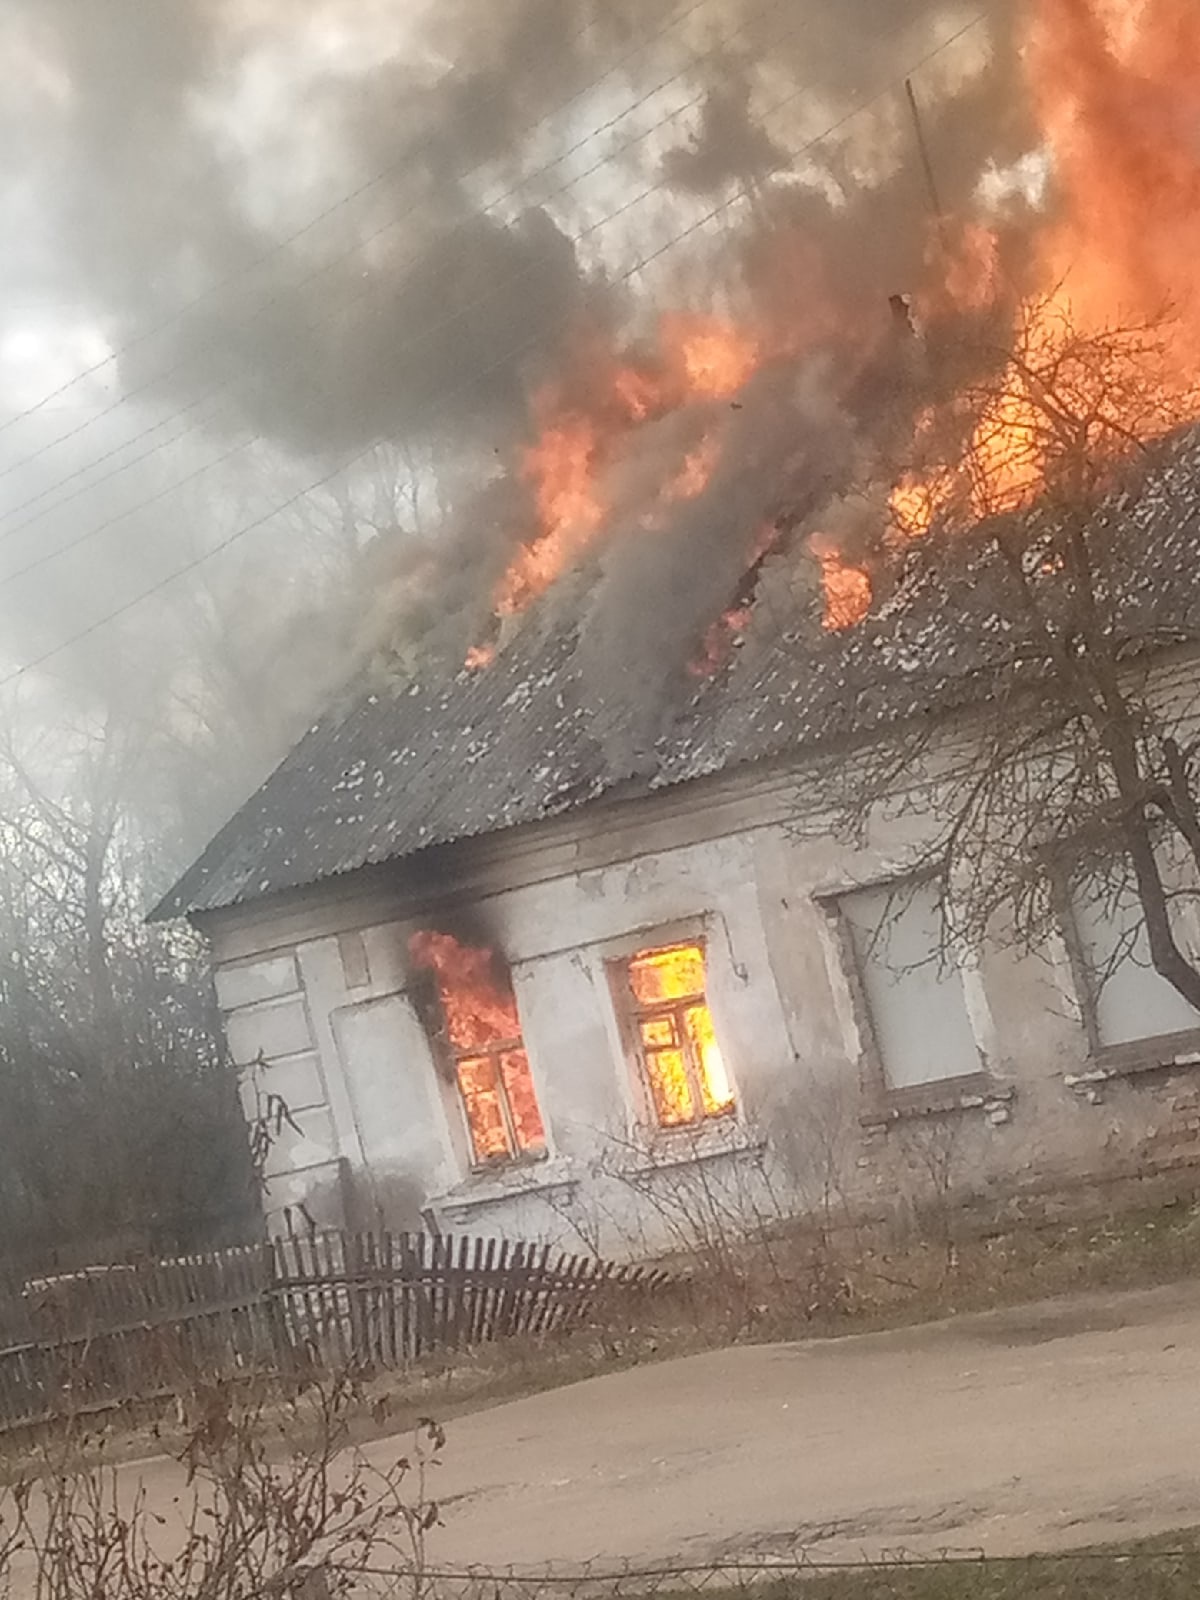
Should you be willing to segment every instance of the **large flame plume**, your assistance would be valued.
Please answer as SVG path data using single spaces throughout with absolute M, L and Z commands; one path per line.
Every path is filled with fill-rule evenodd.
M 475 1163 L 479 1165 L 544 1154 L 546 1138 L 511 982 L 492 949 L 467 945 L 444 932 L 422 931 L 411 936 L 408 949 L 414 965 L 435 976 Z
M 620 464 L 640 429 L 694 402 L 731 400 L 755 370 L 759 359 L 758 343 L 751 333 L 715 316 L 669 313 L 660 318 L 654 349 L 618 357 L 593 386 L 585 406 L 568 402 L 554 385 L 543 387 L 533 400 L 537 437 L 525 448 L 519 469 L 521 479 L 532 491 L 537 527 L 522 541 L 494 596 L 494 610 L 500 618 L 520 612 L 578 559 L 604 527 L 614 508 L 605 480 Z M 666 504 L 703 494 L 719 458 L 719 438 L 705 433 L 682 454 L 659 490 L 659 499 Z M 486 666 L 492 657 L 488 646 L 474 646 L 468 658 L 468 666 Z M 643 527 L 651 530 L 657 521 L 653 505 L 642 516 Z
M 879 448 L 879 461 L 903 461 L 876 490 L 877 515 L 873 538 L 845 544 L 813 515 L 807 538 L 824 594 L 823 623 L 830 632 L 851 628 L 869 612 L 876 591 L 868 545 L 882 556 L 954 516 L 967 522 L 1022 508 L 1044 491 L 1052 448 L 1041 386 L 1046 372 L 1067 373 L 1078 398 L 1090 380 L 1079 352 L 1107 330 L 1148 328 L 1169 313 L 1171 335 L 1160 358 L 1147 340 L 1127 339 L 1121 347 L 1129 372 L 1102 396 L 1111 426 L 1097 449 L 1163 431 L 1196 414 L 1194 374 L 1200 361 L 1200 297 L 1190 291 L 1200 247 L 1200 8 L 1191 0 L 1026 0 L 1019 24 L 1022 68 L 1038 137 L 1028 165 L 1040 177 L 1017 214 L 981 194 L 973 215 L 939 216 L 931 230 L 925 277 L 913 287 L 914 332 L 999 321 L 1000 375 L 986 386 L 914 405 L 902 443 Z M 536 431 L 518 466 L 536 517 L 492 598 L 497 618 L 516 615 L 621 522 L 623 534 L 652 539 L 679 503 L 705 497 L 729 445 L 717 408 L 739 407 L 741 394 L 762 368 L 838 342 L 848 366 L 862 359 L 861 331 L 831 324 L 828 300 L 798 295 L 788 325 L 691 314 L 663 315 L 653 343 L 597 362 L 582 399 L 577 385 L 544 386 L 532 403 Z M 645 432 L 675 412 L 697 418 L 663 465 L 638 517 L 617 519 L 617 490 L 623 464 L 636 455 Z M 703 676 L 719 669 L 751 621 L 746 598 L 719 605 L 695 641 L 691 670 Z M 742 536 L 749 568 L 776 537 L 774 529 Z M 473 648 L 468 664 L 486 667 L 495 648 L 484 643 Z M 1019 267 L 1013 267 L 1012 239 L 1019 238 Z
M 1109 427 L 1092 444 L 1101 448 L 1168 429 L 1196 415 L 1195 371 L 1200 348 L 1200 297 L 1192 290 L 1200 227 L 1200 11 L 1188 0 L 1038 0 L 1027 7 L 1022 58 L 1055 204 L 1051 216 L 1034 233 L 1027 266 L 1028 287 L 1014 313 L 1009 366 L 979 406 L 963 456 L 902 477 L 889 496 L 893 528 L 903 537 L 921 537 L 934 526 L 966 485 L 966 514 L 976 519 L 1023 508 L 1041 494 L 1053 445 L 1045 388 L 1049 373 L 1069 388 L 1077 415 L 1107 407 Z M 975 221 L 959 225 L 941 260 L 946 267 L 933 295 L 965 312 L 1000 302 L 1004 290 L 997 231 Z M 1089 341 L 1108 340 L 1103 377 L 1081 359 Z M 914 456 L 938 419 L 928 412 L 917 420 Z M 1138 337 L 1155 326 L 1170 329 L 1167 338 Z

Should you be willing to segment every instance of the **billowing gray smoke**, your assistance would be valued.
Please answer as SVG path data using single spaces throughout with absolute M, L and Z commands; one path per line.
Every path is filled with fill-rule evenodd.
M 762 518 L 779 513 L 778 488 L 834 471 L 865 411 L 851 384 L 887 321 L 887 295 L 913 282 L 928 240 L 928 201 L 902 103 L 902 78 L 973 14 L 932 0 L 514 0 L 170 0 L 0 0 L 0 35 L 14 80 L 0 110 L 0 177 L 11 223 L 3 284 L 9 303 L 68 312 L 121 351 L 114 388 L 157 414 L 186 407 L 215 441 L 254 435 L 282 458 L 323 472 L 386 440 L 435 447 L 436 460 L 490 465 L 481 495 L 453 506 L 440 540 L 444 578 L 424 585 L 423 627 L 442 605 L 472 628 L 529 517 L 528 486 L 495 480 L 530 428 L 530 397 L 542 382 L 586 383 L 590 352 L 647 331 L 650 313 L 671 301 L 705 308 L 730 290 L 780 340 L 810 335 L 820 358 L 769 370 L 722 426 L 726 449 L 708 495 L 682 506 L 657 540 L 612 539 L 587 611 L 583 641 L 607 696 L 668 662 L 673 672 L 740 579 Z M 992 64 L 984 73 L 919 78 L 943 205 L 959 206 L 990 162 L 1003 164 L 1028 148 L 1008 37 L 1012 0 L 996 0 L 971 37 Z M 811 142 L 862 107 L 843 137 Z M 845 360 L 838 362 L 836 329 L 851 330 Z M 834 374 L 819 399 L 815 372 Z
M 720 426 L 721 456 L 703 496 L 676 504 L 664 527 L 616 531 L 604 548 L 580 628 L 580 657 L 598 703 L 597 725 L 612 767 L 629 775 L 644 774 L 651 765 L 664 707 L 676 701 L 686 674 L 699 665 L 699 642 L 737 595 L 740 581 L 778 520 L 800 519 L 823 504 L 849 471 L 855 436 L 852 420 L 836 405 L 831 377 L 818 362 L 807 367 L 788 362 L 760 370 L 740 394 L 734 411 L 703 420 Z
M 306 454 L 335 454 L 404 432 L 502 427 L 521 411 L 530 373 L 550 367 L 576 318 L 617 316 L 601 279 L 670 231 L 670 218 L 648 236 L 645 206 L 631 211 L 626 249 L 610 249 L 620 229 L 604 228 L 605 259 L 568 238 L 595 221 L 562 192 L 539 208 L 537 184 L 489 210 L 490 202 L 675 73 L 676 101 L 708 95 L 691 138 L 684 117 L 637 144 L 634 120 L 614 126 L 603 213 L 651 180 L 711 198 L 790 174 L 787 148 L 756 121 L 752 91 L 775 105 L 793 84 L 833 117 L 902 73 L 955 18 L 928 0 L 812 0 L 802 9 L 766 0 L 464 0 L 432 6 L 419 24 L 405 0 L 366 6 L 315 0 L 185 0 L 154 6 L 131 0 L 81 7 L 76 0 L 5 0 L 0 12 L 24 33 L 63 90 L 40 105 L 40 127 L 9 127 L 3 144 L 15 178 L 38 191 L 48 249 L 27 263 L 37 281 L 9 285 L 21 297 L 56 295 L 95 316 L 118 347 L 199 296 L 192 312 L 132 348 L 123 364 L 123 384 L 186 400 L 218 383 L 231 399 L 221 418 Z M 1020 139 L 999 68 L 994 80 L 934 109 L 932 130 L 948 205 Z M 921 240 L 925 212 L 913 164 L 892 201 L 873 208 L 872 249 L 845 257 L 880 292 L 901 279 Z M 353 21 L 352 12 L 377 19 L 364 39 L 392 57 L 321 67 L 321 40 Z M 364 191 L 273 257 L 261 260 L 321 209 L 316 200 Z M 564 162 L 545 176 L 544 191 L 563 191 L 574 170 Z M 574 100 L 576 120 L 541 123 Z

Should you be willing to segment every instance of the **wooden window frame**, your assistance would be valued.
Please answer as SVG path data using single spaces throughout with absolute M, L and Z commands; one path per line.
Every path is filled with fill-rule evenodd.
M 479 1049 L 458 1051 L 450 1037 L 436 979 L 430 974 L 422 974 L 411 990 L 418 1016 L 422 1018 L 438 1074 L 444 1083 L 443 1095 L 452 1095 L 465 1146 L 466 1170 L 474 1176 L 536 1164 L 550 1158 L 550 1135 L 523 1031 L 514 1038 Z M 501 1114 L 510 1148 L 508 1153 L 481 1158 L 477 1152 L 468 1103 L 460 1069 L 463 1062 L 490 1060 L 495 1073 Z M 502 1057 L 517 1052 L 524 1056 L 543 1131 L 543 1146 L 536 1150 L 522 1150 L 516 1134 L 515 1118 L 503 1074 Z
M 708 992 L 708 942 L 705 934 L 673 928 L 657 937 L 652 932 L 641 936 L 620 955 L 609 959 L 610 981 L 617 999 L 620 1028 L 637 1071 L 638 1081 L 652 1127 L 659 1134 L 691 1133 L 738 1119 L 739 1103 L 736 1088 L 730 1078 L 731 1104 L 714 1111 L 705 1109 L 705 1077 L 686 1020 L 687 1010 L 700 1005 L 712 1015 Z M 646 1003 L 640 1002 L 633 988 L 631 967 L 640 957 L 687 948 L 699 949 L 704 966 L 705 982 L 703 990 L 675 999 Z M 692 1104 L 699 1109 L 692 1117 L 674 1121 L 664 1121 L 648 1057 L 656 1052 L 647 1048 L 642 1029 L 645 1023 L 670 1019 L 677 1043 L 669 1048 L 678 1049 L 683 1058 Z
M 532 1164 L 546 1159 L 549 1153 L 545 1121 L 527 1049 L 522 1034 L 514 1039 L 497 1042 L 483 1049 L 457 1051 L 451 1047 L 456 1091 L 467 1139 L 471 1171 L 479 1173 Z M 463 1066 L 486 1061 L 492 1070 L 495 1094 L 509 1147 L 507 1152 L 482 1157 L 477 1149 L 471 1121 L 470 1094 L 463 1081 Z M 504 1072 L 504 1057 L 518 1055 L 523 1059 L 542 1128 L 542 1145 L 535 1149 L 523 1148 L 517 1129 L 517 1122 Z

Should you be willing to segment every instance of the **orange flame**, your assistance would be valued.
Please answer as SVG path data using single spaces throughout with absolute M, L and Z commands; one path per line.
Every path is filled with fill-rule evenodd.
M 696 498 L 703 493 L 709 482 L 720 455 L 720 443 L 715 435 L 709 435 L 685 457 L 683 465 L 664 490 L 664 499 L 674 501 Z
M 905 474 L 893 488 L 889 497 L 889 508 L 894 526 L 905 538 L 918 538 L 929 532 L 937 516 L 938 501 L 933 482 L 924 480 L 913 474 Z
M 545 1131 L 523 1042 L 520 1020 L 511 984 L 491 949 L 466 946 L 448 934 L 423 930 L 410 936 L 409 953 L 414 965 L 435 975 L 447 1033 L 455 1058 L 457 1079 L 475 1160 L 481 1163 L 543 1153 L 546 1144 Z
M 565 567 L 576 549 L 584 545 L 603 521 L 607 509 L 599 494 L 596 479 L 598 444 L 596 427 L 589 418 L 571 412 L 546 425 L 536 442 L 525 450 L 521 476 L 533 487 L 540 531 L 534 539 L 523 545 L 500 585 L 496 598 L 497 615 L 513 615 L 544 590 Z
M 1020 312 L 1027 321 L 1034 306 L 1040 307 L 1035 335 L 1051 351 L 1068 326 L 1084 336 L 1159 318 L 1170 308 L 1173 372 L 1155 374 L 1169 395 L 1190 396 L 1200 347 L 1200 299 L 1193 288 L 1200 243 L 1200 166 L 1195 132 L 1200 124 L 1200 10 L 1192 0 L 1041 0 L 1030 8 L 1023 57 L 1032 101 L 1051 160 L 1058 201 L 1056 221 L 1041 233 L 1037 248 L 1037 294 Z M 996 450 L 997 457 L 1020 457 L 1026 478 L 1036 477 L 1036 452 L 1029 449 L 1030 408 L 1019 403 L 1020 384 L 1007 416 L 986 420 L 993 436 L 1017 435 L 1009 451 Z
M 1195 0 L 1025 0 L 1021 57 L 1054 202 L 1035 238 L 1024 282 L 1030 293 L 1018 313 L 1020 334 L 1050 361 L 1071 328 L 1082 337 L 1156 318 L 1169 303 L 1177 316 L 1166 368 L 1154 377 L 1162 399 L 1152 426 L 1144 417 L 1126 419 L 1128 433 L 1153 431 L 1192 413 L 1193 376 L 1200 368 L 1200 296 L 1193 291 L 1200 250 L 1200 4 Z M 765 358 L 759 335 L 717 317 L 675 312 L 661 317 L 655 341 L 598 366 L 589 399 L 539 403 L 540 435 L 525 457 L 524 476 L 533 488 L 537 520 L 495 596 L 498 613 L 519 612 L 598 537 L 610 510 L 605 476 L 635 448 L 638 430 L 688 403 L 710 405 L 734 398 Z M 922 463 L 892 486 L 885 540 L 920 538 L 951 513 L 981 517 L 1022 507 L 1042 491 L 1050 458 L 1043 408 L 1014 363 L 999 394 L 976 418 L 959 409 L 956 438 L 970 440 L 961 460 L 939 460 L 919 420 L 913 456 Z M 938 281 L 915 298 L 923 317 L 934 319 L 949 306 L 975 315 L 1003 305 L 1002 223 L 978 218 L 945 224 L 928 265 Z M 872 579 L 866 570 L 836 553 L 822 555 L 827 627 L 848 628 L 870 608 Z M 713 462 L 694 454 L 668 482 L 645 526 L 661 522 L 663 504 L 704 492 Z M 772 343 L 772 350 L 793 352 L 828 316 L 820 295 Z M 717 650 L 731 629 L 722 622 L 713 635 Z M 852 345 L 854 329 L 835 330 Z
M 715 317 L 671 312 L 660 319 L 657 356 L 615 363 L 584 411 L 577 406 L 563 409 L 554 390 L 544 389 L 534 401 L 541 428 L 535 441 L 524 452 L 520 474 L 533 491 L 538 527 L 521 546 L 496 591 L 496 615 L 513 616 L 546 590 L 599 533 L 612 507 L 603 489 L 603 474 L 633 445 L 639 426 L 690 403 L 731 399 L 752 375 L 759 361 L 758 341 L 746 332 Z M 719 440 L 711 432 L 689 453 L 661 496 L 663 503 L 697 497 L 708 484 L 719 454 Z M 488 663 L 486 648 L 472 650 L 468 663 L 477 668 Z
M 491 644 L 472 645 L 467 652 L 464 664 L 468 671 L 478 671 L 490 666 L 495 659 L 496 653 L 496 647 Z
M 1200 12 L 1192 0 L 1042 0 L 1031 12 L 1023 56 L 1035 111 L 1051 153 L 1062 218 L 1041 237 L 1042 288 L 1063 283 L 1076 325 L 1095 330 L 1119 320 L 1156 315 L 1170 303 L 1178 311 L 1181 368 L 1200 352 L 1200 306 L 1190 290 L 1200 243 L 1200 167 L 1196 147 L 1197 118 L 1200 114 Z
M 687 664 L 692 677 L 705 678 L 713 676 L 729 659 L 752 617 L 750 606 L 740 606 L 728 609 L 706 629 L 698 655 Z
M 663 403 L 662 383 L 654 376 L 633 365 L 619 366 L 613 377 L 614 396 L 627 419 L 634 423 L 643 422 L 659 412 Z
M 469 1051 L 521 1040 L 521 1028 L 511 984 L 498 974 L 496 961 L 492 950 L 464 945 L 448 934 L 423 930 L 411 936 L 408 949 L 415 965 L 436 975 L 449 1037 L 456 1051 Z
M 1200 168 L 1195 135 L 1200 122 L 1200 7 L 1192 0 L 1029 0 L 1022 58 L 1056 193 L 1055 217 L 1034 242 L 1033 289 L 1017 311 L 1012 344 L 1021 350 L 982 407 L 963 458 L 904 475 L 890 492 L 892 526 L 904 539 L 926 535 L 954 500 L 976 520 L 1026 507 L 1043 491 L 1052 449 L 1051 420 L 1029 373 L 1062 371 L 1072 342 L 1156 321 L 1171 307 L 1170 340 L 1162 358 L 1113 346 L 1113 361 L 1139 369 L 1113 373 L 1104 398 L 1110 407 L 1126 390 L 1125 406 L 1105 444 L 1115 450 L 1119 435 L 1144 436 L 1180 423 L 1196 411 L 1194 374 L 1200 358 L 1200 298 L 1192 288 L 1200 246 Z M 939 283 L 921 302 L 930 315 L 946 304 L 971 313 L 998 304 L 1001 288 L 998 235 L 984 223 L 968 222 L 938 249 Z M 824 556 L 828 627 L 845 627 L 869 604 L 869 579 Z M 933 418 L 919 418 L 914 443 L 919 457 Z
M 666 352 L 667 368 L 681 384 L 683 398 L 730 399 L 745 385 L 759 364 L 758 342 L 747 333 L 715 318 L 672 312 L 663 317 L 660 326 L 660 340 Z
M 697 655 L 688 664 L 688 671 L 694 677 L 700 678 L 712 676 L 726 663 L 752 620 L 753 610 L 750 604 L 736 604 L 726 610 L 706 629 Z M 750 549 L 749 558 L 751 565 L 757 564 L 778 542 L 780 530 L 776 522 L 764 521 L 758 528 Z
M 947 248 L 940 240 L 941 270 L 938 292 L 961 310 L 982 311 L 997 303 L 1002 287 L 999 254 L 999 239 L 994 228 L 977 220 L 970 220 L 961 227 Z
M 640 953 L 628 963 L 627 974 L 634 1005 L 639 1042 L 658 1121 L 665 1126 L 681 1126 L 733 1111 L 735 1098 L 706 998 L 706 966 L 704 949 L 699 944 L 686 944 Z
M 842 631 L 860 622 L 869 612 L 872 601 L 872 588 L 869 574 L 863 568 L 846 563 L 834 550 L 817 551 L 821 567 L 825 606 L 823 624 L 828 631 Z

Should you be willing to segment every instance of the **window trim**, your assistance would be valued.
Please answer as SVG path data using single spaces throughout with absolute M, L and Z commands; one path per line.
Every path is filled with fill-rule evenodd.
M 446 1095 L 453 1101 L 455 1125 L 461 1130 L 461 1145 L 455 1152 L 455 1159 L 470 1180 L 538 1165 L 552 1157 L 551 1131 L 543 1107 L 543 1101 L 531 1053 L 526 1042 L 514 977 L 513 997 L 522 1031 L 515 1041 L 504 1041 L 485 1050 L 457 1050 L 449 1034 L 447 1019 L 435 975 L 422 972 L 409 990 L 426 1036 L 437 1076 L 441 1081 L 444 1108 Z M 513 1147 L 511 1154 L 478 1160 L 466 1099 L 459 1072 L 460 1061 L 493 1056 L 497 1059 L 502 1115 Z M 499 1055 L 516 1049 L 524 1052 L 543 1130 L 544 1143 L 540 1150 L 526 1151 L 519 1148 L 513 1134 L 513 1119 L 506 1088 L 498 1064 Z
M 459 1051 L 447 1040 L 454 1077 L 454 1086 L 467 1142 L 469 1168 L 472 1174 L 486 1174 L 530 1165 L 546 1160 L 549 1154 L 548 1132 L 529 1053 L 522 1034 L 515 1039 L 497 1042 L 484 1049 Z M 495 1074 L 496 1095 L 510 1148 L 508 1153 L 482 1158 L 478 1155 L 472 1130 L 467 1094 L 464 1089 L 460 1069 L 465 1062 L 490 1061 Z M 516 1053 L 524 1057 L 542 1128 L 543 1142 L 539 1149 L 524 1149 L 517 1136 L 515 1117 L 503 1071 L 502 1057 Z
M 963 1000 L 979 1061 L 976 1071 L 899 1087 L 890 1084 L 851 926 L 842 902 L 851 895 L 910 884 L 915 886 L 940 876 L 936 867 L 924 867 L 911 871 L 889 873 L 822 892 L 817 898 L 832 933 L 839 970 L 848 990 L 858 1046 L 858 1069 L 864 1105 L 859 1122 L 868 1127 L 901 1115 L 921 1116 L 949 1110 L 967 1109 L 965 1102 L 982 1103 L 995 1093 L 998 1085 L 975 1034 L 962 968 L 954 964 L 963 990 Z
M 709 929 L 706 921 L 693 921 L 637 931 L 611 945 L 604 959 L 618 1032 L 624 1051 L 629 1078 L 635 1093 L 635 1122 L 654 1138 L 671 1139 L 679 1135 L 702 1138 L 707 1131 L 738 1123 L 741 1117 L 740 1092 L 721 1050 L 733 1098 L 730 1106 L 714 1113 L 703 1110 L 703 1090 L 690 1059 L 690 1043 L 684 1044 L 693 1092 L 702 1108 L 698 1117 L 670 1124 L 661 1120 L 638 1021 L 651 1014 L 678 1012 L 690 1004 L 703 1003 L 712 1018 Z M 641 955 L 690 946 L 699 947 L 704 961 L 705 986 L 702 994 L 657 1006 L 640 1006 L 630 980 L 630 964 Z
M 1176 1065 L 1176 1058 L 1200 1052 L 1200 1023 L 1193 1029 L 1175 1030 L 1113 1044 L 1105 1043 L 1100 1035 L 1098 994 L 1096 979 L 1086 955 L 1076 916 L 1070 871 L 1060 860 L 1048 867 L 1055 897 L 1057 926 L 1065 951 L 1076 1004 L 1085 1036 L 1089 1063 L 1119 1076 L 1166 1069 Z

